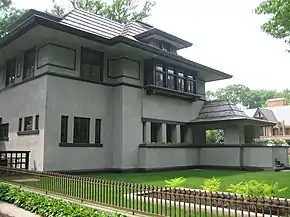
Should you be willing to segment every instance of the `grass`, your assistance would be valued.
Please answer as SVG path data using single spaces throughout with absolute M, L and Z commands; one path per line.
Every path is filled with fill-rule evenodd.
M 279 193 L 275 196 L 279 197 L 290 198 L 290 173 L 286 172 L 244 172 L 238 171 L 216 170 L 185 170 L 187 171 L 163 172 L 134 173 L 110 173 L 102 174 L 98 173 L 92 174 L 92 173 L 82 175 L 87 177 L 100 178 L 110 180 L 114 180 L 152 185 L 162 186 L 165 184 L 164 180 L 168 180 L 172 178 L 183 177 L 187 179 L 187 181 L 184 187 L 199 189 L 203 182 L 205 178 L 218 177 L 221 179 L 221 191 L 225 191 L 230 184 L 237 183 L 241 181 L 248 181 L 252 180 L 263 181 L 273 184 L 278 181 L 280 188 L 288 187 L 287 191 Z

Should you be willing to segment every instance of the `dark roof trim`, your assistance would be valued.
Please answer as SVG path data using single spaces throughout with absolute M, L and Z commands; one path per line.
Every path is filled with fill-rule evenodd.
M 37 14 L 33 14 L 30 18 L 26 20 L 20 25 L 4 37 L 0 39 L 0 48 L 2 48 L 28 31 L 38 24 L 46 27 L 61 31 L 91 40 L 111 46 L 120 43 L 126 44 L 130 46 L 144 50 L 148 52 L 156 54 L 163 57 L 175 60 L 184 64 L 188 65 L 196 70 L 204 70 L 222 77 L 221 79 L 227 79 L 233 77 L 230 75 L 214 69 L 192 61 L 177 55 L 159 49 L 141 42 L 130 39 L 124 36 L 117 36 L 111 39 L 107 39 L 100 36 L 95 35 L 91 33 L 85 32 L 60 23 L 54 20 L 48 19 L 44 17 Z
M 165 32 L 156 28 L 149 29 L 151 30 L 146 31 L 134 36 L 137 40 L 141 40 L 147 37 L 155 34 L 165 38 L 169 40 L 173 41 L 181 45 L 183 45 L 183 48 L 189 47 L 193 45 L 192 43 L 175 36 Z
M 47 13 L 38 11 L 33 9 L 31 9 L 26 12 L 19 18 L 13 23 L 8 27 L 8 31 L 10 31 L 16 28 L 28 19 L 32 17 L 33 15 L 37 15 L 45 18 L 48 19 L 58 22 L 63 18 L 52 14 Z

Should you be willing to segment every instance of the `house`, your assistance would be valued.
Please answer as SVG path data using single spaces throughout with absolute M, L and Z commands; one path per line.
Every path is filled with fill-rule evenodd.
M 265 108 L 261 108 L 249 109 L 245 111 L 248 116 L 265 120 L 271 121 L 276 123 L 276 125 L 275 126 L 271 126 L 263 127 L 261 129 L 260 135 L 262 138 L 277 139 L 282 139 L 288 141 L 286 142 L 290 142 L 290 106 L 286 104 L 286 102 L 285 98 L 274 98 L 276 99 L 271 99 L 267 100 Z
M 257 119 L 247 116 L 228 101 L 213 101 L 205 102 L 205 83 L 230 78 L 230 75 L 184 58 L 177 54 L 178 50 L 190 47 L 192 43 L 138 21 L 123 24 L 80 10 L 74 10 L 63 17 L 59 17 L 33 10 L 26 13 L 10 27 L 10 33 L 0 40 L 0 115 L 1 119 L 0 150 L 8 150 L 31 151 L 30 169 L 52 171 L 121 170 L 176 168 L 209 166 L 244 167 L 274 167 L 273 148 L 262 148 L 270 157 L 263 161 L 250 153 L 257 150 L 261 153 L 261 147 L 241 147 L 246 141 L 251 141 L 258 136 L 260 127 L 275 125 L 270 121 Z M 228 146 L 205 146 L 205 129 L 222 127 L 225 131 L 225 140 Z M 284 153 L 284 148 L 278 146 L 277 151 Z

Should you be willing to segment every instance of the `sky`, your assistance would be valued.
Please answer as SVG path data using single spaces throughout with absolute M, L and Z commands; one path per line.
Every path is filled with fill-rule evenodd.
M 180 51 L 179 54 L 191 60 L 224 72 L 233 75 L 233 78 L 221 81 L 210 82 L 206 84 L 206 90 L 215 90 L 231 84 L 242 84 L 254 89 L 272 89 L 281 90 L 286 88 L 290 88 L 290 53 L 285 52 L 288 47 L 282 40 L 275 39 L 263 32 L 260 27 L 267 19 L 267 17 L 253 13 L 253 9 L 263 0 L 180 0 L 176 1 L 172 0 L 156 0 L 156 5 L 152 12 L 150 17 L 147 22 L 165 31 L 192 42 L 193 46 Z M 13 0 L 18 8 L 32 8 L 40 10 L 51 7 L 51 0 Z M 55 0 L 61 5 L 68 6 L 68 0 Z

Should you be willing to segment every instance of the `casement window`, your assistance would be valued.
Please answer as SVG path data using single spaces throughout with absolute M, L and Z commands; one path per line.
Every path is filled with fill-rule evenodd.
M 24 66 L 23 75 L 23 79 L 25 79 L 29 77 L 32 77 L 34 74 L 35 69 L 36 53 L 36 49 L 34 48 L 30 50 L 25 52 L 24 57 Z
M 81 61 L 81 73 L 80 77 L 86 80 L 95 81 L 102 81 L 103 58 L 103 53 L 101 52 L 91 50 L 84 48 L 82 48 Z
M 90 127 L 90 120 L 89 118 L 75 117 L 74 118 L 74 122 L 73 139 L 74 143 L 89 143 Z
M 168 68 L 167 71 L 167 87 L 171 89 L 176 89 L 176 76 L 173 68 Z
M 188 92 L 192 93 L 196 93 L 196 80 L 192 75 L 188 75 L 187 82 L 188 86 L 187 84 L 188 89 L 187 87 Z
M 18 130 L 19 132 L 22 131 L 22 118 L 19 118 L 18 126 Z
M 166 71 L 165 73 L 163 65 L 159 64 L 161 65 L 156 65 L 155 74 L 155 83 L 157 86 L 161 86 L 161 87 L 165 86 L 165 77 Z
M 60 139 L 62 143 L 66 143 L 67 142 L 68 126 L 68 116 L 61 116 L 61 137 Z
M 95 122 L 95 143 L 101 143 L 101 119 L 96 119 Z
M 180 91 L 185 91 L 185 79 L 186 81 L 185 74 L 183 72 L 179 72 L 178 75 L 177 89 Z
M 14 59 L 7 61 L 6 68 L 6 86 L 8 86 L 15 83 L 16 74 L 16 70 L 17 64 L 16 66 L 17 62 L 15 57 Z
M 7 123 L 5 124 L 1 124 L 0 127 L 0 140 L 6 140 L 9 136 L 9 124 Z
M 174 129 L 176 126 L 171 124 L 167 124 L 166 128 L 166 132 L 167 142 L 173 142 L 173 133 Z
M 186 129 L 187 131 L 186 125 L 181 125 L 180 128 L 180 135 L 181 143 L 185 143 L 186 139 Z
M 151 142 L 160 142 L 161 140 L 161 132 L 162 134 L 161 129 L 162 125 L 159 123 L 151 123 Z
M 39 115 L 36 115 L 35 118 L 35 130 L 39 130 Z
M 171 47 L 169 43 L 162 41 L 160 41 L 159 44 L 159 48 L 164 51 L 171 52 Z
M 25 117 L 24 120 L 24 131 L 34 130 L 33 129 L 33 116 L 28 116 L 30 117 Z

